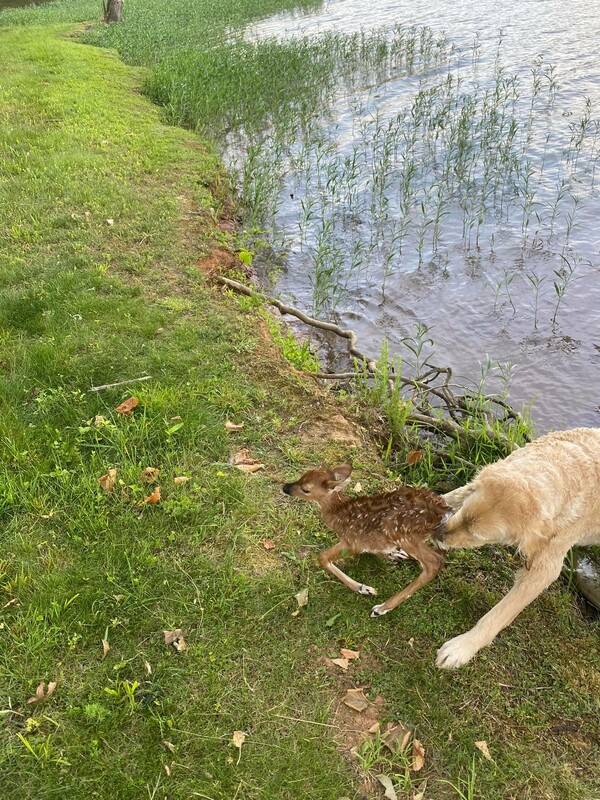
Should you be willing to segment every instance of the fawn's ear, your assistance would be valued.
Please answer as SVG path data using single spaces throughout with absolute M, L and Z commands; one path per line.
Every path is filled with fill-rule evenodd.
M 339 482 L 347 480 L 352 472 L 353 466 L 351 463 L 346 463 L 336 467 L 331 470 L 334 476 L 334 479 Z

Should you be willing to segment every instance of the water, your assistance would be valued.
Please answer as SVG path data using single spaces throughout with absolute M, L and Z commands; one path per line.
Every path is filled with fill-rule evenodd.
M 264 21 L 246 32 L 247 38 L 317 36 L 328 30 L 351 32 L 370 28 L 430 25 L 436 37 L 444 35 L 457 49 L 446 62 L 388 76 L 383 84 L 352 93 L 341 87 L 331 120 L 322 128 L 321 144 L 297 142 L 285 155 L 283 186 L 272 224 L 288 251 L 275 290 L 299 307 L 313 309 L 316 287 L 336 302 L 319 310 L 357 331 L 362 349 L 376 356 L 384 336 L 392 349 L 402 350 L 402 339 L 414 335 L 416 322 L 426 324 L 435 343 L 434 363 L 452 366 L 457 379 L 476 384 L 486 358 L 513 365 L 510 399 L 515 406 L 534 398 L 532 413 L 537 430 L 600 424 L 600 168 L 600 3 L 575 1 L 567 7 L 557 0 L 499 3 L 468 0 L 464 3 L 376 0 L 367 6 L 357 0 L 330 0 L 315 14 L 283 14 Z M 466 177 L 444 178 L 443 166 L 456 157 L 444 152 L 445 127 L 425 129 L 447 98 L 471 95 L 480 116 L 492 118 L 487 98 L 496 85 L 500 65 L 507 97 L 496 108 L 514 116 L 519 128 L 507 148 L 516 165 L 506 185 L 496 184 L 495 202 L 484 162 L 495 161 L 495 138 L 484 157 L 470 161 Z M 441 86 L 449 73 L 461 88 L 438 89 L 434 104 L 426 109 L 411 146 L 405 141 L 417 92 Z M 399 188 L 406 175 L 407 152 L 418 166 L 408 194 Z M 357 153 L 358 167 L 349 191 L 347 159 Z M 497 142 L 509 142 L 508 125 L 496 124 Z M 442 211 L 435 238 L 436 198 Z M 583 118 L 585 135 L 577 137 Z M 402 219 L 413 220 L 403 231 Z

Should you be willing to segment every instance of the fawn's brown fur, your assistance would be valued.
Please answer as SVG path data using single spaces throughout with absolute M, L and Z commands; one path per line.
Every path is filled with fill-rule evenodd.
M 360 594 L 371 596 L 378 594 L 375 589 L 355 581 L 339 569 L 334 563 L 347 553 L 354 555 L 369 553 L 384 555 L 393 560 L 411 558 L 420 562 L 422 571 L 419 577 L 404 589 L 372 609 L 371 616 L 380 616 L 390 611 L 436 577 L 445 562 L 445 554 L 428 541 L 451 509 L 441 497 L 426 489 L 402 486 L 391 492 L 370 496 L 350 498 L 342 492 L 349 479 L 353 465 L 344 464 L 331 470 L 319 469 L 308 471 L 295 482 L 283 485 L 284 493 L 318 503 L 327 526 L 339 535 L 340 542 L 321 552 L 318 557 L 320 565 L 352 590 Z

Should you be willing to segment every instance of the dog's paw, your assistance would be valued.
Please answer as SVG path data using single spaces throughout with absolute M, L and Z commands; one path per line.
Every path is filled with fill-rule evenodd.
M 448 669 L 456 669 L 468 663 L 474 656 L 480 648 L 469 633 L 465 633 L 454 638 L 445 643 L 438 651 L 437 655 L 436 664 L 439 668 Z
M 368 586 L 369 585 L 360 584 L 357 590 L 359 594 L 366 596 L 377 596 L 377 590 L 372 587 Z
M 375 606 L 371 609 L 370 616 L 372 618 L 379 617 L 389 613 L 390 609 L 381 609 L 384 604 L 380 604 Z

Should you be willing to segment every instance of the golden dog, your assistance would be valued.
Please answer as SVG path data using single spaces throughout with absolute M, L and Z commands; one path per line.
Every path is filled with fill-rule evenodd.
M 579 428 L 573 430 L 551 433 L 515 451 L 503 460 L 485 467 L 470 484 L 443 496 L 446 503 L 457 511 L 447 520 L 441 531 L 438 544 L 445 549 L 480 547 L 489 544 L 516 546 L 525 558 L 525 567 L 517 573 L 514 586 L 502 600 L 480 619 L 471 630 L 448 641 L 438 650 L 437 665 L 443 668 L 457 668 L 469 662 L 480 649 L 490 644 L 501 630 L 510 624 L 520 612 L 559 576 L 567 552 L 575 545 L 600 544 L 600 429 Z

